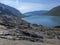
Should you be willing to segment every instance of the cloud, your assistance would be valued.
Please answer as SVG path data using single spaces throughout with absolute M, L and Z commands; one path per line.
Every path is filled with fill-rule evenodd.
M 1 3 L 8 5 L 17 9 L 20 7 L 21 3 L 20 4 L 19 0 L 0 0 L 0 4 Z
M 1 0 L 0 2 L 13 7 L 17 9 L 23 13 L 25 12 L 37 10 L 45 8 L 43 7 L 44 5 L 43 4 L 33 3 L 24 2 L 15 0 Z
M 8 5 L 17 5 L 19 2 L 16 0 L 0 0 L 0 2 Z
M 15 8 L 22 12 L 23 13 L 31 11 L 42 10 L 47 10 L 53 8 L 53 7 L 58 5 L 59 4 L 54 4 L 56 3 L 52 4 L 48 5 L 48 4 L 37 3 L 25 2 L 21 1 L 23 0 L 0 0 L 0 2 L 10 6 Z
M 59 4 L 54 4 L 56 3 L 48 5 L 48 4 L 35 3 L 32 3 L 24 2 L 25 3 L 21 3 L 21 5 L 16 8 L 22 12 L 22 13 L 31 11 L 42 10 L 48 10 L 52 9 L 52 8 L 57 6 Z
M 20 11 L 25 12 L 37 10 L 42 10 L 46 7 L 43 7 L 46 5 L 35 3 L 20 3 L 23 5 L 20 5 L 19 10 L 22 10 Z

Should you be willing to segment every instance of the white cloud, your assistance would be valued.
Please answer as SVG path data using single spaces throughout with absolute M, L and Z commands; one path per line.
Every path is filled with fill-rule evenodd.
M 0 4 L 1 3 L 8 5 L 17 9 L 19 8 L 21 3 L 18 2 L 20 1 L 14 0 L 0 0 Z
M 21 3 L 23 4 L 19 6 L 21 7 L 17 8 L 22 11 L 24 13 L 25 12 L 37 10 L 43 10 L 45 8 L 43 4 L 33 3 Z
M 34 3 L 22 2 L 18 0 L 0 0 L 0 2 L 6 4 L 15 8 L 22 12 L 22 13 L 30 11 L 39 10 L 44 10 L 47 9 L 45 10 L 50 9 L 55 5 L 56 6 L 55 4 L 49 4 L 51 5 L 46 4 Z
M 45 8 L 43 7 L 44 5 L 36 3 L 30 3 L 24 2 L 20 2 L 16 0 L 1 0 L 0 2 L 6 4 L 15 8 L 21 11 L 22 13 L 30 11 L 39 10 Z
M 0 2 L 11 6 L 15 6 L 18 5 L 19 2 L 17 0 L 13 1 L 15 0 L 1 0 Z
M 47 5 L 49 4 L 45 4 L 35 3 L 26 3 L 28 2 L 24 3 L 26 2 L 20 4 L 23 4 L 19 6 L 21 7 L 17 8 L 22 11 L 20 12 L 24 12 L 22 13 L 30 11 L 43 10 L 49 10 L 59 5 L 60 4 L 54 4 L 56 3 L 51 4 Z

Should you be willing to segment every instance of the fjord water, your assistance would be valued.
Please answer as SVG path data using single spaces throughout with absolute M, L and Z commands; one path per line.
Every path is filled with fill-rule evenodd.
M 28 17 L 22 19 L 25 20 L 30 23 L 35 24 L 42 25 L 47 27 L 60 26 L 60 16 L 44 16 L 36 15 L 34 16 L 35 15 Z

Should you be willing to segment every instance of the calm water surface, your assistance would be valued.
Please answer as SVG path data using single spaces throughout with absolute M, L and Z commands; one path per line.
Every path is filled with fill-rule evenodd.
M 32 16 L 24 18 L 22 19 L 25 20 L 33 24 L 36 24 L 46 26 L 50 27 L 55 26 L 60 26 L 60 16 L 43 16 L 35 15 L 37 16 Z

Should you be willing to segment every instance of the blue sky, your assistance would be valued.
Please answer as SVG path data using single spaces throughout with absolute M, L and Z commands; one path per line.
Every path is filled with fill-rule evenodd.
M 13 7 L 17 9 L 21 12 L 23 13 L 32 11 L 39 10 L 49 10 L 56 6 L 60 5 L 60 0 L 0 0 L 0 2 L 8 5 Z

